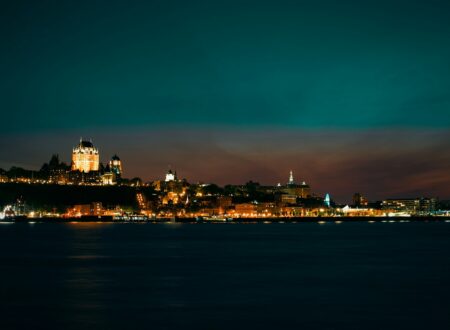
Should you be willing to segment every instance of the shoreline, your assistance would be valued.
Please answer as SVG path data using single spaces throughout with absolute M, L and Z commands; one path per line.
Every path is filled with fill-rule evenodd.
M 277 223 L 281 224 L 296 223 L 350 223 L 361 222 L 380 223 L 419 222 L 450 222 L 450 216 L 422 216 L 400 217 L 302 217 L 258 218 L 215 218 L 211 219 L 201 218 L 159 218 L 118 220 L 108 216 L 99 217 L 89 216 L 90 217 L 72 218 L 31 218 L 23 217 L 7 218 L 0 221 L 0 223 L 147 223 L 156 224 L 175 223 L 184 224 L 211 223 L 244 224 L 262 224 Z

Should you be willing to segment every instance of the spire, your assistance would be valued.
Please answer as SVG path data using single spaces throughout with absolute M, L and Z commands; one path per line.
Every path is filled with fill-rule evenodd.
M 291 169 L 290 173 L 289 180 L 288 184 L 294 184 L 294 181 L 293 172 Z
M 331 203 L 330 195 L 327 193 L 324 199 L 324 202 L 327 207 L 330 207 Z

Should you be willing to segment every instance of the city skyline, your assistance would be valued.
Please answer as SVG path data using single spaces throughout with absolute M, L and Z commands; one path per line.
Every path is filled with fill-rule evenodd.
M 312 154 L 296 149 L 292 152 L 288 162 L 283 162 L 277 153 L 273 153 L 276 159 L 271 168 L 259 165 L 257 160 L 248 163 L 251 168 L 242 168 L 238 166 L 226 169 L 221 158 L 225 158 L 230 166 L 230 155 L 224 152 L 220 155 L 214 152 L 217 162 L 209 163 L 204 167 L 201 155 L 202 151 L 193 152 L 191 147 L 181 160 L 174 162 L 170 155 L 171 150 L 160 150 L 160 144 L 156 142 L 156 149 L 151 152 L 143 150 L 138 166 L 127 158 L 129 155 L 126 141 L 133 145 L 131 140 L 118 139 L 115 148 L 103 148 L 102 140 L 117 139 L 117 134 L 98 139 L 89 138 L 99 150 L 101 162 L 106 166 L 113 155 L 118 154 L 124 163 L 126 177 L 131 178 L 138 176 L 145 181 L 154 181 L 162 178 L 169 167 L 177 170 L 181 176 L 191 182 L 215 183 L 220 185 L 233 184 L 242 184 L 252 181 L 265 185 L 285 184 L 290 170 L 294 171 L 297 182 L 307 181 L 313 188 L 314 192 L 322 196 L 329 192 L 337 202 L 348 203 L 355 192 L 361 192 L 371 200 L 381 200 L 387 198 L 412 198 L 429 196 L 447 199 L 447 180 L 446 163 L 435 169 L 436 160 L 431 167 L 423 166 L 429 163 L 429 159 L 417 159 L 414 148 L 428 148 L 427 143 L 418 137 L 416 141 L 405 132 L 401 135 L 396 131 L 396 138 L 403 143 L 407 140 L 410 146 L 397 156 L 390 154 L 391 149 L 381 151 L 392 164 L 386 163 L 383 171 L 376 168 L 377 163 L 371 164 L 369 160 L 359 163 L 361 173 L 355 172 L 355 167 L 350 167 L 347 173 L 338 170 L 328 174 L 326 164 L 332 161 L 333 152 L 347 152 L 347 156 L 353 154 L 353 150 L 337 149 L 333 151 L 333 146 L 315 143 L 317 149 Z M 72 139 L 70 145 L 63 145 L 58 148 L 53 144 L 42 145 L 34 159 L 43 160 L 32 164 L 18 164 L 30 169 L 38 170 L 44 161 L 48 161 L 51 154 L 60 154 L 60 159 L 70 165 L 72 146 L 76 145 Z M 268 157 L 264 150 L 253 150 L 253 157 Z M 378 149 L 368 145 L 372 157 L 380 158 Z M 413 175 L 404 168 L 415 168 L 426 175 Z M 397 179 L 391 182 L 392 167 L 399 171 Z M 386 191 L 389 182 L 397 190 Z M 387 142 L 393 137 L 385 136 L 380 142 Z M 355 181 L 355 177 L 364 178 L 371 181 Z M 229 148 L 233 147 L 231 139 L 226 139 Z M 380 172 L 385 174 L 386 181 L 381 180 Z M 63 143 L 66 139 L 60 137 L 57 143 Z M 435 147 L 436 155 L 444 154 Z M 136 169 L 141 170 L 141 175 L 136 175 Z M 188 135 L 195 140 L 195 134 L 191 133 Z M 181 137 L 178 141 L 189 142 Z M 140 152 L 133 147 L 131 152 Z M 279 148 L 267 146 L 275 151 Z M 369 141 L 377 141 L 378 140 L 371 137 Z M 409 159 L 402 158 L 409 153 Z M 179 146 L 175 144 L 175 150 L 179 150 Z M 348 162 L 354 162 L 353 157 Z M 34 150 L 31 145 L 29 151 Z M 356 158 L 362 156 L 357 153 Z M 372 188 L 371 183 L 377 185 Z M 440 185 L 435 185 L 437 180 Z M 442 136 L 448 136 L 448 132 Z M 256 140 L 259 136 L 253 136 Z
M 318 2 L 273 1 L 184 1 L 133 3 L 94 1 L 88 3 L 16 1 L 4 5 L 0 27 L 7 32 L 0 46 L 0 103 L 3 125 L 0 134 L 0 168 L 19 166 L 36 169 L 55 152 L 69 162 L 71 145 L 81 136 L 91 136 L 106 157 L 117 153 L 125 161 L 127 175 L 155 181 L 169 163 L 192 181 L 242 184 L 249 180 L 271 185 L 281 181 L 290 169 L 312 184 L 321 195 L 329 192 L 339 201 L 347 201 L 356 190 L 374 199 L 428 195 L 450 198 L 450 132 L 450 93 L 447 87 L 450 83 L 449 3 L 445 1 L 322 1 Z
M 450 0 L 10 0 L 1 2 L 0 22 L 0 329 L 217 329 L 450 329 L 450 46 Z

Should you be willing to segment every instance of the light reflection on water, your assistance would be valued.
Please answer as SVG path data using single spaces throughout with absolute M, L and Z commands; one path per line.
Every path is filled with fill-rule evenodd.
M 0 227 L 0 277 L 1 311 L 0 328 L 94 329 L 150 328 L 154 329 L 305 328 L 365 329 L 394 328 L 441 328 L 449 323 L 450 225 L 443 223 L 346 223 L 342 225 L 330 222 L 325 225 L 309 224 L 288 224 L 215 226 L 207 225 L 145 225 L 96 223 L 15 225 Z

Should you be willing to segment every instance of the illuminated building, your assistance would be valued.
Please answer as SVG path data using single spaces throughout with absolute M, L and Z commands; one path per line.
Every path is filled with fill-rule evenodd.
M 170 168 L 169 171 L 166 173 L 165 182 L 177 181 L 177 177 L 176 172 L 173 172 Z
M 290 171 L 289 180 L 286 186 L 285 186 L 280 190 L 283 192 L 289 195 L 291 195 L 302 198 L 306 198 L 310 196 L 310 189 L 309 185 L 304 182 L 300 184 L 296 184 L 294 180 L 293 171 Z
M 169 169 L 165 176 L 165 180 L 164 181 L 160 180 L 154 181 L 152 184 L 156 191 L 168 191 L 172 189 L 179 181 L 177 177 L 177 174 L 170 169 Z
M 243 203 L 239 204 L 236 204 L 235 207 L 235 211 L 237 215 L 242 216 L 256 216 L 257 212 L 257 205 L 250 203 Z
M 331 202 L 330 195 L 327 193 L 325 197 L 324 202 L 327 207 L 330 207 L 331 206 Z
M 104 211 L 103 207 L 101 202 L 95 202 L 88 204 L 84 204 L 74 205 L 72 208 L 68 209 L 67 214 L 69 216 L 77 217 L 86 216 L 99 216 L 103 215 Z
M 382 203 L 382 209 L 387 210 L 397 211 L 410 212 L 415 212 L 419 210 L 420 208 L 420 199 L 387 199 L 389 200 L 384 200 Z
M 73 149 L 72 156 L 72 171 L 77 171 L 87 173 L 91 171 L 98 171 L 99 167 L 99 153 L 98 149 L 94 147 L 93 143 L 90 141 L 84 141 L 80 138 L 80 143 Z
M 122 164 L 120 158 L 116 155 L 114 155 L 111 159 L 109 163 L 110 170 L 115 174 L 116 178 L 120 178 L 122 176 L 123 172 Z
M 177 192 L 169 191 L 165 194 L 165 195 L 162 200 L 162 204 L 166 205 L 170 203 L 173 204 L 177 204 L 179 201 L 179 195 Z
M 155 190 L 161 192 L 161 201 L 163 205 L 183 203 L 187 204 L 187 189 L 189 185 L 185 180 L 178 180 L 177 173 L 169 169 L 165 176 L 165 180 L 163 182 L 162 180 L 154 181 L 152 184 Z
M 297 196 L 294 194 L 281 194 L 279 197 L 279 201 L 284 204 L 296 204 L 297 202 Z
M 338 210 L 345 216 L 350 217 L 357 216 L 355 217 L 370 216 L 382 216 L 386 213 L 383 211 L 378 209 L 368 208 L 359 208 L 361 207 L 355 208 L 351 208 L 350 206 L 346 205 L 346 206 Z
M 228 196 L 219 196 L 216 201 L 216 203 L 218 210 L 218 214 L 222 214 L 227 213 L 227 212 L 233 205 L 232 201 L 232 197 Z
M 288 185 L 292 185 L 296 183 L 294 183 L 293 171 L 291 169 L 290 173 Z
M 103 185 L 112 185 L 116 183 L 115 174 L 114 172 L 108 172 L 101 175 L 101 181 Z
M 423 213 L 427 214 L 435 211 L 437 203 L 436 199 L 432 198 L 407 198 L 403 199 L 387 199 L 382 202 L 382 210 L 388 210 L 398 212 L 407 212 L 412 214 Z

